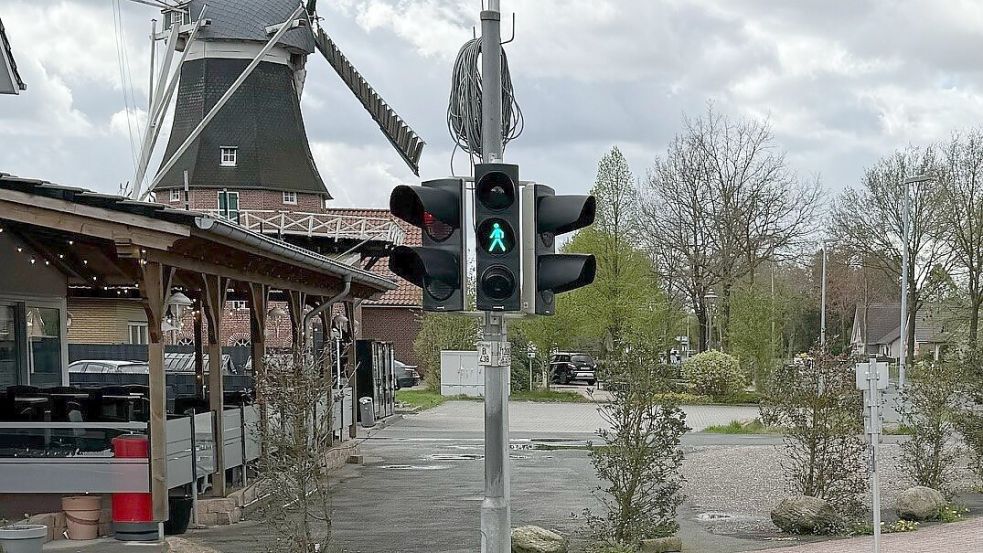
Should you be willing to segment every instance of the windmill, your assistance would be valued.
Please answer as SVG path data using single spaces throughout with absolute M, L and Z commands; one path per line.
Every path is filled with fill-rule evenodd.
M 133 199 L 144 199 L 152 192 L 198 189 L 259 189 L 290 194 L 315 194 L 331 199 L 312 159 L 299 102 L 308 74 L 307 57 L 319 51 L 353 93 L 410 169 L 417 175 L 424 142 L 362 76 L 319 23 L 314 0 L 305 5 L 297 0 L 130 0 L 160 7 L 164 15 L 163 31 L 155 34 L 156 40 L 167 40 L 156 88 L 151 91 L 151 105 L 132 186 Z M 151 157 L 175 89 L 177 94 L 171 131 L 160 167 L 148 186 L 144 186 Z M 174 59 L 179 53 L 178 70 L 168 79 Z

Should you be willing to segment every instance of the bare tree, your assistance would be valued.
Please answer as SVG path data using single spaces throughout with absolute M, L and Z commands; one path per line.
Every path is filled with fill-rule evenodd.
M 266 544 L 272 553 L 309 553 L 313 551 L 327 551 L 331 535 L 331 504 L 327 455 L 332 446 L 332 386 L 330 370 L 325 371 L 326 359 L 299 352 L 295 347 L 294 355 L 268 356 L 264 375 L 256 381 L 258 397 L 265 404 L 270 415 L 270 429 L 263 433 L 263 454 L 259 467 L 261 493 L 267 496 L 262 508 L 262 517 L 271 530 Z
M 972 344 L 976 344 L 978 335 L 980 310 L 983 305 L 983 130 L 977 129 L 962 135 L 955 135 L 947 142 L 941 145 L 938 176 L 941 196 L 940 214 L 944 223 L 946 239 L 967 292 L 970 306 L 969 339 Z
M 911 223 L 908 243 L 904 245 L 905 178 L 931 171 L 937 167 L 936 151 L 932 148 L 924 149 L 909 147 L 880 160 L 865 172 L 861 190 L 848 189 L 838 199 L 833 208 L 832 233 L 840 243 L 863 256 L 872 268 L 885 272 L 900 283 L 902 251 L 909 257 L 911 267 L 908 276 L 909 297 L 907 319 L 909 328 L 914 328 L 915 315 L 926 299 L 946 285 L 953 257 L 944 242 L 944 216 L 941 212 L 940 187 L 927 183 L 910 188 Z M 909 331 L 906 355 L 909 360 L 913 356 L 915 333 Z
M 723 301 L 722 322 L 727 320 L 732 288 L 740 279 L 753 278 L 755 270 L 765 261 L 778 259 L 789 252 L 812 232 L 808 225 L 813 218 L 819 203 L 820 188 L 817 182 L 803 185 L 787 165 L 783 153 L 776 149 L 771 129 L 767 123 L 750 120 L 733 121 L 713 110 L 712 105 L 699 119 L 684 119 L 684 131 L 675 137 L 664 156 L 657 157 L 648 177 L 641 208 L 640 221 L 664 278 L 680 294 L 688 299 L 700 324 L 700 350 L 707 349 L 707 293 L 718 287 Z

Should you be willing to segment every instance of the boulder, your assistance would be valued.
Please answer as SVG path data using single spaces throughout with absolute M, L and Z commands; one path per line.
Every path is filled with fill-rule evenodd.
M 783 500 L 771 513 L 771 518 L 774 524 L 782 530 L 788 533 L 799 534 L 824 534 L 831 533 L 844 524 L 843 520 L 830 504 L 821 499 L 809 496 L 800 496 Z
M 179 538 L 173 537 L 167 537 L 163 549 L 164 552 L 175 553 L 222 553 L 217 550 Z
M 512 544 L 511 553 L 568 553 L 568 544 L 566 539 L 560 534 L 535 526 L 523 526 L 518 528 L 513 529 L 511 539 Z
M 946 505 L 945 499 L 939 491 L 923 486 L 916 486 L 903 491 L 897 498 L 896 510 L 898 517 L 904 520 L 915 521 L 934 520 L 940 518 L 940 512 Z
M 673 553 L 682 551 L 682 543 L 680 537 L 666 537 L 660 538 L 641 540 L 640 553 Z

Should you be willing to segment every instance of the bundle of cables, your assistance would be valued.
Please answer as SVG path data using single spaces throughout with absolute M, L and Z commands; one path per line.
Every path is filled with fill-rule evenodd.
M 482 80 L 480 66 L 481 42 L 479 37 L 466 43 L 461 49 L 454 64 L 447 118 L 448 129 L 456 144 L 471 156 L 472 160 L 482 154 L 481 116 L 482 96 Z M 503 138 L 506 145 L 521 134 L 523 127 L 523 116 L 515 97 L 509 71 L 508 61 L 503 48 L 502 57 L 502 83 L 503 93 L 502 112 Z

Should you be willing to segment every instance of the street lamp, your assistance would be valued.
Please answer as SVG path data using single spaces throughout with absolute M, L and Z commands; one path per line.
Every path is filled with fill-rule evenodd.
M 821 309 L 821 323 L 820 346 L 822 350 L 825 350 L 826 344 L 826 311 L 827 271 L 827 246 L 825 240 L 822 244 L 822 256 Z
M 934 173 L 927 173 L 905 178 L 903 182 L 904 206 L 904 213 L 902 251 L 901 297 L 900 330 L 899 379 L 899 387 L 904 387 L 906 379 L 906 359 L 908 351 L 907 344 L 908 340 L 907 333 L 907 312 L 909 261 L 909 247 L 911 228 L 911 209 L 910 186 L 937 179 Z M 911 263 L 915 262 L 914 258 Z
M 708 305 L 707 310 L 708 317 L 707 332 L 707 350 L 712 349 L 713 330 L 712 321 L 713 313 L 712 306 L 713 302 L 719 297 L 711 290 L 706 293 L 704 297 L 705 303 Z

